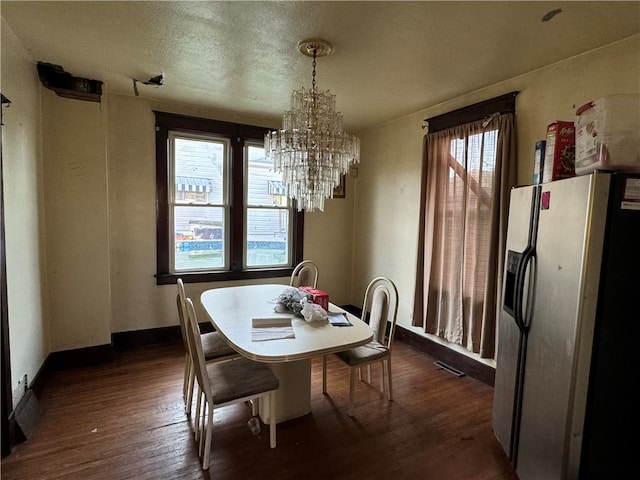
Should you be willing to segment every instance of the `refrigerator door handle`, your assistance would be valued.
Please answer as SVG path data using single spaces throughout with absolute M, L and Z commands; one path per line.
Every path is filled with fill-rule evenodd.
M 515 276 L 514 302 L 514 319 L 520 331 L 524 333 L 526 326 L 526 319 L 523 313 L 524 295 L 524 286 L 528 264 L 535 256 L 539 215 L 539 210 L 541 194 L 541 186 L 535 186 L 532 191 L 531 209 L 529 223 L 528 242 L 526 247 L 523 251 L 517 266 Z
M 516 315 L 516 322 L 521 332 L 528 333 L 530 320 L 527 317 L 527 306 L 524 301 L 525 283 L 530 262 L 536 257 L 536 248 L 535 245 L 522 252 L 522 262 L 520 267 L 519 276 L 517 279 L 516 289 L 517 295 L 515 315 Z
M 522 309 L 524 301 L 524 284 L 526 277 L 526 266 L 531 257 L 531 247 L 528 245 L 522 253 L 516 274 L 514 300 L 514 319 L 517 326 L 521 333 L 525 332 L 524 318 L 522 314 Z
M 528 243 L 519 260 L 516 272 L 514 299 L 514 320 L 519 330 L 518 355 L 516 365 L 516 377 L 514 393 L 509 451 L 509 457 L 514 467 L 517 467 L 518 452 L 523 398 L 529 323 L 523 310 L 524 304 L 524 292 L 527 269 L 531 260 L 535 258 L 541 193 L 541 187 L 535 186 L 532 192 L 532 198 L 529 228 Z

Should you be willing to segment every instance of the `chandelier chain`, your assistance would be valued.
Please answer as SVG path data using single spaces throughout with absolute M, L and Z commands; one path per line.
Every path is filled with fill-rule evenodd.
M 317 92 L 316 79 L 316 68 L 317 60 L 316 62 L 317 52 L 317 48 L 313 48 L 313 60 L 312 64 L 313 68 L 312 75 L 312 90 L 314 94 Z

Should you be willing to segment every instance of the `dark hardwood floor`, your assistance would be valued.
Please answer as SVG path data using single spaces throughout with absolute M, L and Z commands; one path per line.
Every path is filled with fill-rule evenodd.
M 42 416 L 30 439 L 17 447 L 1 463 L 1 479 L 255 479 L 419 479 L 518 479 L 492 433 L 490 425 L 492 388 L 469 377 L 457 377 L 436 367 L 432 358 L 396 340 L 394 347 L 394 402 L 389 402 L 375 389 L 357 381 L 355 418 L 347 417 L 348 389 L 348 370 L 334 356 L 328 359 L 328 396 L 321 393 L 321 360 L 313 359 L 312 413 L 302 418 L 279 424 L 277 432 L 277 449 L 269 449 L 267 426 L 259 436 L 252 436 L 246 425 L 251 410 L 245 405 L 231 406 L 216 412 L 210 472 L 202 472 L 182 400 L 183 353 L 180 346 L 153 346 L 118 353 L 115 361 L 105 365 L 56 371 L 40 397 Z

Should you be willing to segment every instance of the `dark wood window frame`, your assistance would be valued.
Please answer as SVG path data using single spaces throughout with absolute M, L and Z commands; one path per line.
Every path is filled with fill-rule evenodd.
M 158 285 L 174 284 L 179 277 L 188 283 L 267 278 L 290 276 L 295 265 L 303 260 L 304 212 L 298 212 L 294 204 L 291 248 L 292 248 L 292 264 L 285 267 L 243 270 L 244 230 L 244 163 L 243 155 L 245 142 L 262 142 L 268 129 L 261 127 L 239 124 L 170 113 L 154 111 L 156 120 L 156 214 L 157 236 L 157 270 L 156 277 Z M 230 140 L 231 170 L 230 270 L 226 271 L 172 273 L 170 266 L 170 249 L 169 180 L 169 168 L 168 145 L 170 132 L 198 134 L 214 134 L 226 137 Z

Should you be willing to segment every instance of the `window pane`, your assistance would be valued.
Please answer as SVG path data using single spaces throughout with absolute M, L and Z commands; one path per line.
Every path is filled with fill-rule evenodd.
M 224 185 L 225 143 L 221 141 L 183 137 L 174 137 L 175 201 L 179 204 L 222 204 L 224 196 Z
M 175 206 L 174 211 L 174 228 L 175 234 L 174 245 L 175 271 L 225 269 L 227 253 L 224 208 L 218 207 Z
M 247 213 L 247 236 L 246 251 L 247 267 L 268 266 L 278 266 L 290 264 L 289 257 L 289 211 L 284 209 L 264 208 L 248 208 Z
M 251 145 L 247 148 L 248 160 L 248 174 L 247 183 L 248 187 L 247 198 L 247 204 L 255 206 L 287 206 L 288 204 L 286 189 L 282 182 L 282 174 L 273 172 L 273 161 L 265 159 L 264 150 L 264 145 L 258 146 Z

